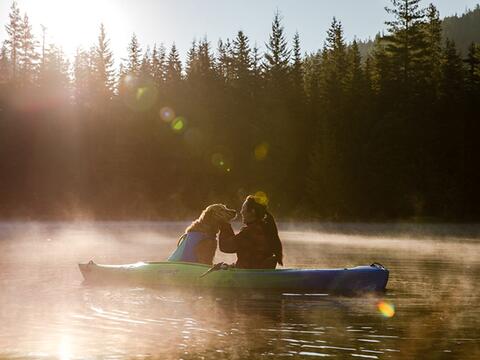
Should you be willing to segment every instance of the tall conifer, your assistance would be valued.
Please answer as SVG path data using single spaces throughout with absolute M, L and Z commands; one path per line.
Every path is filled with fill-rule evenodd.
M 170 50 L 167 61 L 166 74 L 166 79 L 168 83 L 178 83 L 182 78 L 182 66 L 179 54 L 177 49 L 175 43 L 173 43 Z
M 22 38 L 22 20 L 20 15 L 20 11 L 17 5 L 16 1 L 13 1 L 10 9 L 9 18 L 9 23 L 5 26 L 7 35 L 7 38 L 5 43 L 8 47 L 8 49 L 10 56 L 10 62 L 12 69 L 12 77 L 14 81 L 16 80 L 18 67 L 18 61 Z
M 35 77 L 36 77 L 36 69 L 38 62 L 39 57 L 36 51 L 36 46 L 37 44 L 33 36 L 32 29 L 29 20 L 28 15 L 25 13 L 21 23 L 21 31 L 20 50 L 18 54 L 18 59 L 19 67 L 21 74 L 21 81 L 24 86 L 28 85 L 32 85 Z
M 225 41 L 219 40 L 217 47 L 217 72 L 224 82 L 230 84 L 234 78 L 234 69 L 233 50 L 231 41 L 227 38 Z
M 293 55 L 292 74 L 292 78 L 294 86 L 296 92 L 300 92 L 303 91 L 303 68 L 301 51 L 300 42 L 300 37 L 298 31 L 294 34 L 293 43 Z
M 102 23 L 100 26 L 100 31 L 95 49 L 93 62 L 96 80 L 101 94 L 104 98 L 110 98 L 113 94 L 115 79 L 115 75 L 113 54 L 109 47 L 110 40 L 107 38 L 105 28 Z
M 438 96 L 438 88 L 441 74 L 442 42 L 442 29 L 440 17 L 438 10 L 432 3 L 426 8 L 426 21 L 424 26 L 425 36 L 425 45 L 423 50 L 425 58 L 424 66 L 425 68 L 421 76 L 424 78 L 426 95 L 433 100 Z
M 131 75 L 138 76 L 140 69 L 142 61 L 142 57 L 141 55 L 142 51 L 137 37 L 134 32 L 131 39 L 127 49 L 128 51 L 126 68 Z
M 288 48 L 288 44 L 284 32 L 284 28 L 281 22 L 281 17 L 279 12 L 277 11 L 274 16 L 268 43 L 266 45 L 267 50 L 265 54 L 265 60 L 264 66 L 267 74 L 274 78 L 278 81 L 284 78 L 287 71 L 288 64 L 290 57 L 290 51 Z
M 384 38 L 387 42 L 386 51 L 392 58 L 399 70 L 399 79 L 405 84 L 414 78 L 415 67 L 424 46 L 424 38 L 422 35 L 422 27 L 425 17 L 425 11 L 420 6 L 420 0 L 391 0 L 392 8 L 386 8 L 387 13 L 393 16 L 392 20 L 386 22 L 390 34 Z
M 243 31 L 238 31 L 236 38 L 233 41 L 233 48 L 232 52 L 233 58 L 233 63 L 235 75 L 234 76 L 236 80 L 240 80 L 248 83 L 251 73 L 251 69 L 252 63 L 250 54 L 251 50 L 249 44 L 249 40 Z
M 162 43 L 158 48 L 155 43 L 152 52 L 151 69 L 153 80 L 157 87 L 161 87 L 163 83 L 165 78 L 165 74 L 164 72 L 166 60 L 165 48 Z

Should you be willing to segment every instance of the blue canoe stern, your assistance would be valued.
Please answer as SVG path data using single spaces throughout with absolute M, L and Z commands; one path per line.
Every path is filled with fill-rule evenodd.
M 329 291 L 359 292 L 378 291 L 384 291 L 388 282 L 389 276 L 389 270 L 380 265 L 373 264 L 370 266 L 360 266 L 352 268 L 325 270 L 315 270 L 307 271 L 304 280 L 304 286 L 308 288 Z M 319 276 L 318 272 L 321 272 L 321 276 Z

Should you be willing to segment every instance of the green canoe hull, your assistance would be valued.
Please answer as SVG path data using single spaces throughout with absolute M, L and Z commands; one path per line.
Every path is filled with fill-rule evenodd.
M 304 292 L 310 291 L 317 292 L 352 292 L 381 291 L 385 289 L 388 280 L 389 272 L 382 265 L 361 266 L 345 269 L 288 269 L 266 270 L 229 269 L 214 271 L 203 277 L 202 276 L 210 267 L 202 264 L 175 262 L 141 262 L 133 264 L 119 265 L 101 265 L 92 262 L 78 265 L 85 280 L 91 283 L 124 283 L 149 286 L 217 288 L 228 289 L 256 289 Z

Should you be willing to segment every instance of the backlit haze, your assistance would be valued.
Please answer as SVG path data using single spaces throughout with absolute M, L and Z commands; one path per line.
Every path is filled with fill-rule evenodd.
M 286 33 L 290 40 L 295 31 L 299 31 L 304 51 L 313 52 L 322 46 L 326 31 L 334 15 L 344 23 L 346 39 L 350 41 L 355 38 L 364 39 L 375 36 L 379 29 L 383 29 L 386 18 L 384 7 L 390 4 L 388 0 L 372 0 L 364 1 L 352 0 L 328 1 L 304 0 L 300 1 L 286 0 L 247 0 L 237 1 L 211 0 L 202 1 L 194 0 L 138 0 L 134 1 L 124 0 L 19 0 L 17 2 L 22 12 L 27 12 L 39 41 L 41 36 L 41 24 L 47 27 L 46 34 L 46 42 L 62 46 L 67 55 L 72 56 L 78 46 L 89 48 L 96 40 L 100 23 L 104 23 L 111 42 L 111 46 L 117 59 L 125 56 L 127 43 L 134 31 L 143 45 L 157 43 L 163 43 L 168 47 L 175 42 L 183 58 L 193 39 L 208 38 L 215 48 L 218 38 L 233 38 L 240 28 L 262 49 L 270 31 L 270 23 L 274 13 L 277 9 L 283 14 Z M 464 12 L 468 8 L 474 8 L 478 0 L 433 0 L 442 17 Z M 0 23 L 6 24 L 11 0 L 1 0 L 0 5 Z M 0 31 L 0 42 L 5 39 L 5 31 L 2 27 Z
M 286 293 L 280 296 L 265 295 L 246 292 L 227 293 L 176 289 L 82 285 L 81 275 L 75 264 L 93 259 L 99 263 L 116 263 L 163 259 L 175 247 L 177 237 L 188 223 L 130 222 L 126 223 L 0 223 L 0 289 L 0 358 L 5 359 L 230 359 L 275 359 L 287 356 L 304 359 L 317 357 L 379 359 L 478 359 L 480 340 L 478 336 L 479 316 L 477 301 L 479 294 L 479 243 L 469 237 L 478 237 L 478 226 L 346 225 L 282 227 L 281 236 L 284 241 L 287 267 L 335 267 L 379 261 L 389 266 L 391 276 L 387 294 L 362 297 L 335 297 L 322 294 L 301 296 Z M 224 261 L 233 258 L 218 253 Z

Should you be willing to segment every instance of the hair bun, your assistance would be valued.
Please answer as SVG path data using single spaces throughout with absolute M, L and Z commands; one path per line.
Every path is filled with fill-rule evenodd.
M 255 205 L 261 206 L 262 207 L 266 209 L 267 207 L 263 198 L 259 196 L 254 195 L 251 195 L 247 196 L 247 201 L 255 203 Z
M 267 212 L 267 206 L 257 201 L 256 197 L 253 195 L 248 195 L 246 199 L 247 206 L 255 211 L 256 215 L 258 219 L 263 219 Z

